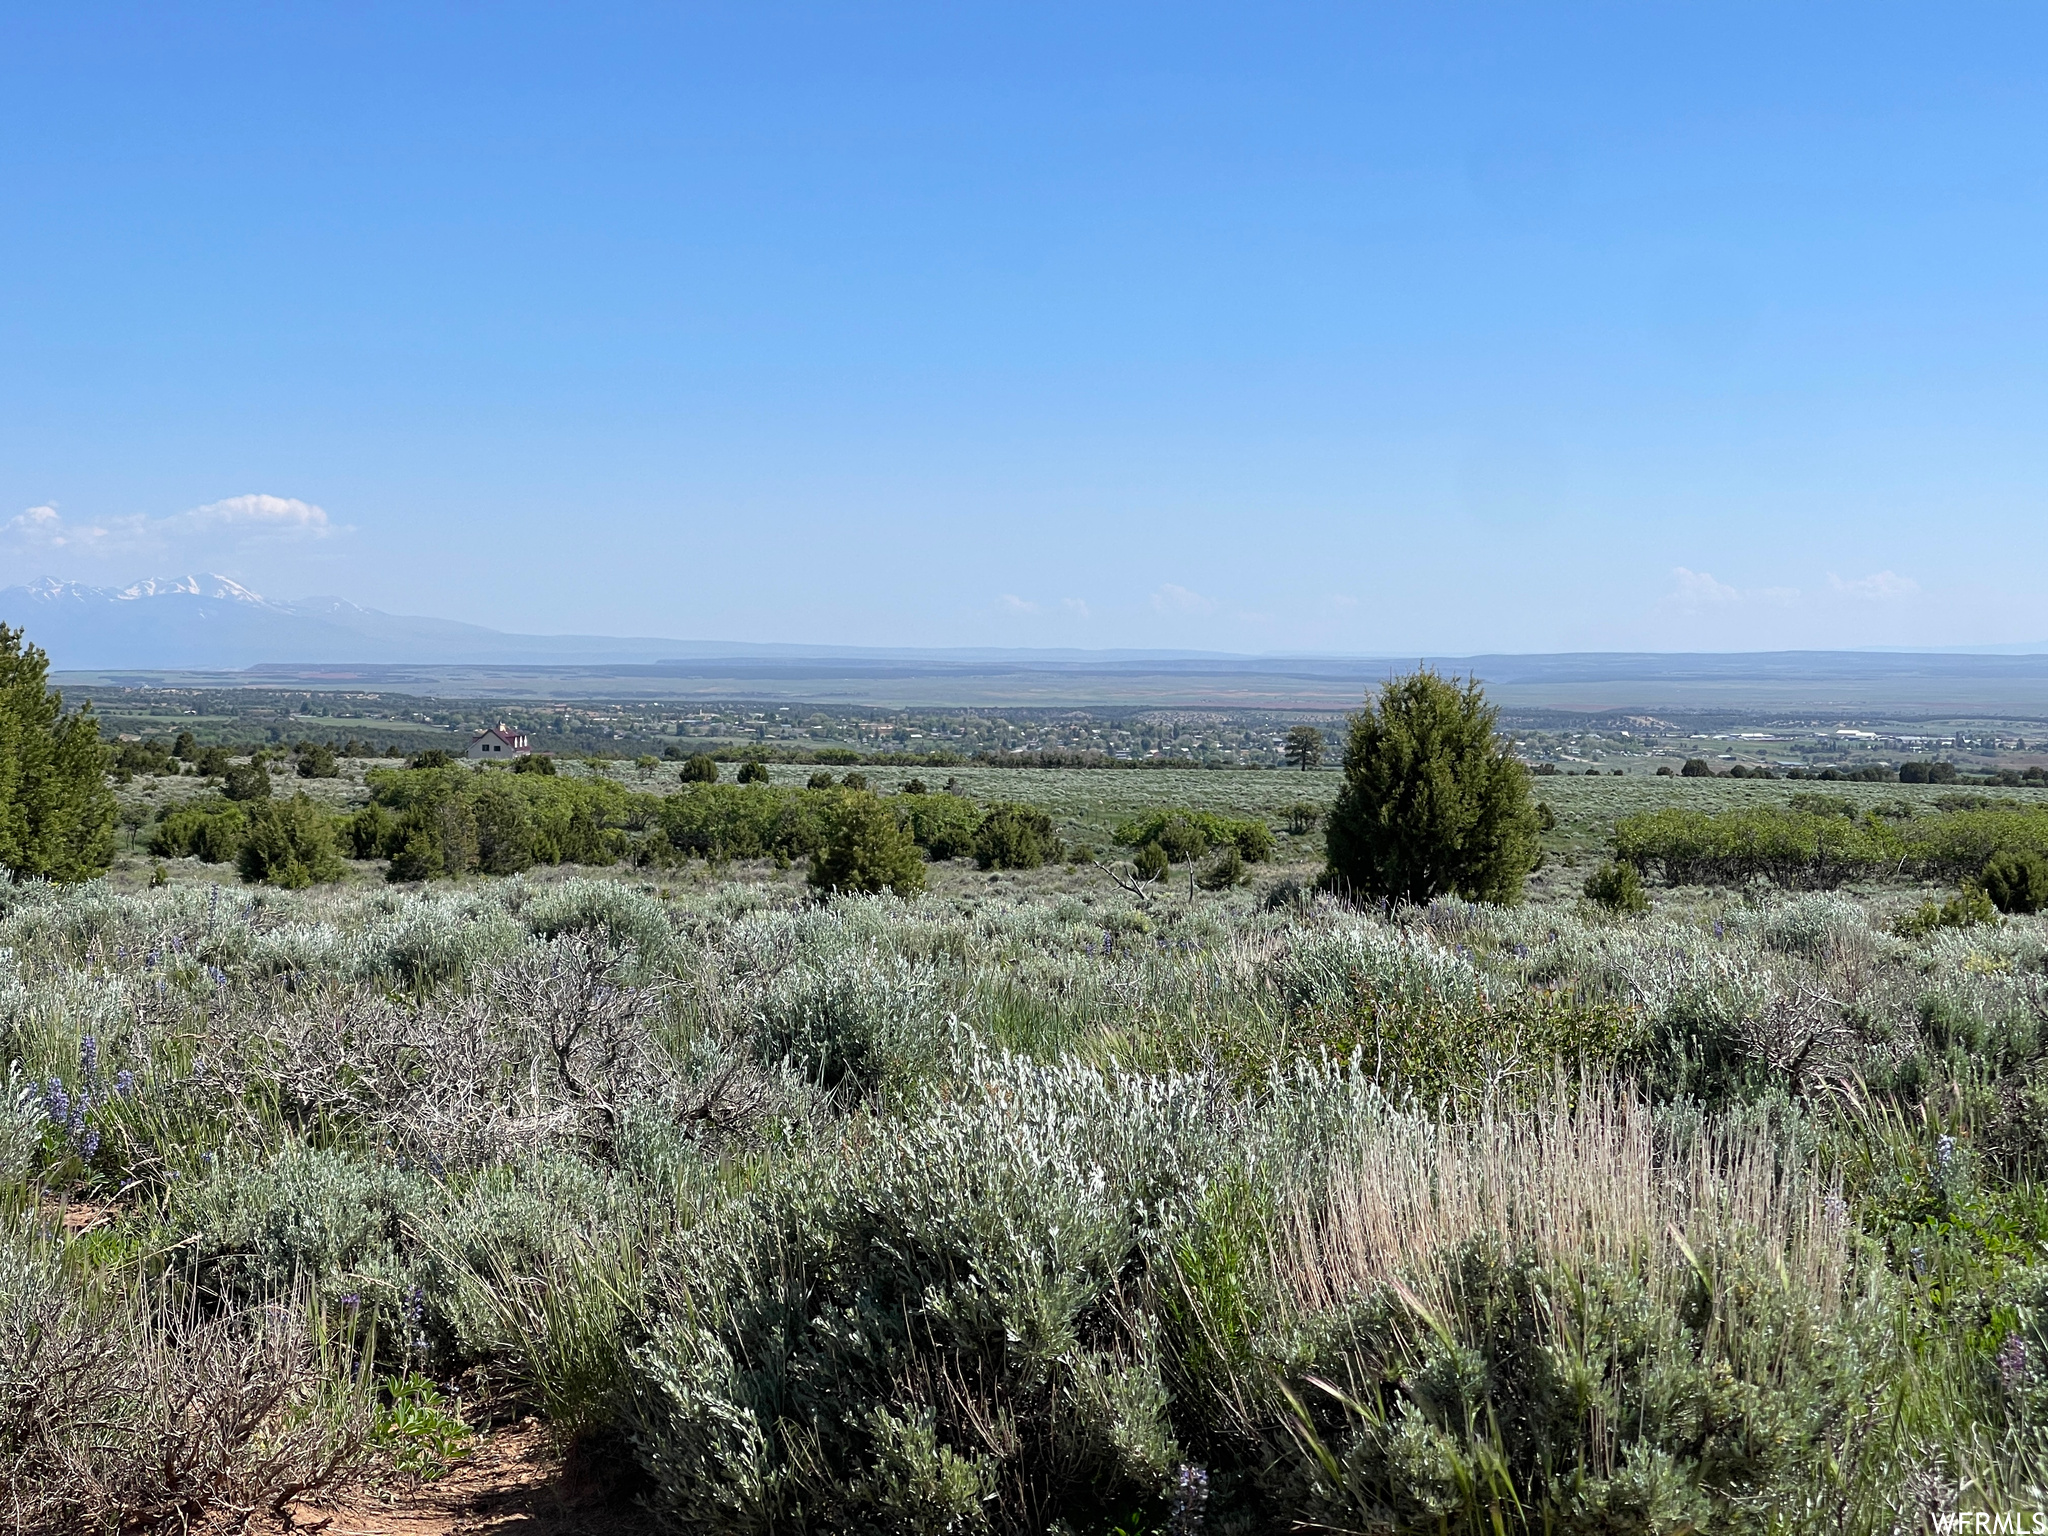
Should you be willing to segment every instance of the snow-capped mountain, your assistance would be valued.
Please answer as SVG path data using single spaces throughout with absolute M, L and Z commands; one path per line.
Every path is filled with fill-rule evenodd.
M 118 589 L 46 578 L 0 591 L 0 622 L 25 629 L 29 640 L 46 650 L 55 669 L 162 668 L 238 669 L 264 663 L 428 663 L 535 664 L 586 662 L 647 662 L 678 654 L 678 640 L 518 635 L 449 620 L 388 614 L 331 596 L 287 602 L 269 599 L 224 576 L 212 573 L 147 579 Z
M 235 601 L 270 606 L 267 600 L 229 578 L 213 574 L 145 579 L 125 588 L 101 587 L 44 577 L 22 587 L 7 589 L 6 595 L 24 594 L 31 600 L 42 603 L 87 605 L 165 597 L 198 597 L 221 601 Z

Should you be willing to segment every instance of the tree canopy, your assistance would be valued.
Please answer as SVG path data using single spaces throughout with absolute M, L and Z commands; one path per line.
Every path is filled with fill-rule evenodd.
M 1358 896 L 1424 902 L 1443 894 L 1500 903 L 1516 901 L 1539 855 L 1536 815 L 1531 807 L 1527 771 L 1496 732 L 1497 715 L 1474 680 L 1459 685 L 1427 669 L 1389 681 L 1351 724 L 1344 760 L 1345 782 L 1327 823 L 1328 874 L 1333 884 Z
M 824 844 L 814 856 L 808 879 L 813 886 L 828 892 L 878 893 L 885 888 L 905 897 L 925 889 L 925 870 L 918 848 L 893 807 L 869 792 L 858 791 L 841 796 L 834 808 Z
M 47 687 L 48 658 L 40 648 L 26 642 L 23 631 L 0 625 L 0 863 L 17 879 L 36 876 L 68 882 L 96 877 L 110 865 L 115 849 L 116 805 L 106 779 L 109 757 L 89 705 L 67 715 L 61 695 Z
M 1322 732 L 1313 725 L 1301 724 L 1290 729 L 1285 739 L 1284 752 L 1287 760 L 1305 772 L 1320 763 L 1325 745 Z

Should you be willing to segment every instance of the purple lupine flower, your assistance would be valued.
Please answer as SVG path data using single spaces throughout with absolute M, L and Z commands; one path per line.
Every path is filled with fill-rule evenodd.
M 429 1342 L 424 1330 L 425 1299 L 423 1289 L 416 1283 L 406 1297 L 403 1312 L 404 1320 L 409 1334 L 408 1343 L 411 1349 L 426 1351 Z
M 1196 1465 L 1184 1464 L 1177 1468 L 1169 1493 L 1170 1508 L 1167 1529 L 1169 1536 L 1198 1536 L 1204 1526 L 1205 1510 L 1210 1494 L 1209 1475 L 1206 1469 Z
M 61 1081 L 52 1076 L 48 1081 L 45 1093 L 45 1103 L 46 1115 L 51 1121 L 61 1125 L 69 1121 L 70 1117 L 69 1097 Z
M 114 1092 L 117 1096 L 126 1097 L 134 1091 L 135 1081 L 133 1071 L 126 1069 L 121 1069 L 115 1076 Z
M 89 1085 L 95 1078 L 98 1064 L 99 1048 L 96 1036 L 86 1035 L 81 1038 L 80 1053 L 81 1077 Z
M 1938 1165 L 1941 1171 L 1946 1172 L 1952 1167 L 1957 1139 L 1952 1135 L 1943 1135 L 1938 1138 L 1936 1151 Z
M 2026 1342 L 2017 1333 L 2009 1336 L 1996 1357 L 1996 1364 L 2002 1381 L 2008 1389 L 2016 1389 L 2026 1384 L 2031 1372 L 2031 1364 Z

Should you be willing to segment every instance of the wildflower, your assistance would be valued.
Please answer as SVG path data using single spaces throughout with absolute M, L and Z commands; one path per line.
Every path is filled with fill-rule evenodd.
M 133 1072 L 127 1069 L 119 1070 L 115 1077 L 114 1091 L 117 1096 L 126 1097 L 134 1091 L 135 1080 Z
M 2026 1342 L 2017 1333 L 2009 1336 L 1995 1358 L 2000 1378 L 2008 1389 L 2016 1389 L 2024 1385 L 2029 1378 L 2031 1364 Z
M 1838 1225 L 1846 1220 L 1848 1207 L 1846 1201 L 1839 1194 L 1830 1194 L 1823 1203 L 1823 1210 L 1825 1218 L 1830 1225 Z
M 96 1076 L 99 1050 L 96 1036 L 88 1035 L 81 1038 L 80 1053 L 81 1076 L 88 1085 Z
M 428 1348 L 429 1341 L 424 1332 L 424 1319 L 425 1301 L 423 1289 L 416 1283 L 407 1295 L 403 1310 L 409 1348 L 423 1352 Z
M 1210 1494 L 1209 1475 L 1204 1467 L 1184 1464 L 1177 1468 L 1169 1490 L 1169 1516 L 1167 1526 L 1168 1536 L 1195 1536 L 1203 1529 L 1205 1509 Z
M 1953 1135 L 1943 1135 L 1938 1138 L 1936 1151 L 1938 1165 L 1941 1171 L 1946 1172 L 1951 1168 L 1955 1150 L 1956 1140 Z
M 63 1084 L 56 1077 L 51 1077 L 48 1081 L 45 1093 L 45 1110 L 48 1120 L 61 1125 L 70 1120 L 70 1101 Z

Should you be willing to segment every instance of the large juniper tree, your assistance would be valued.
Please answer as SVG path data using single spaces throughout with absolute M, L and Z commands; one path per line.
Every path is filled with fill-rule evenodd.
M 105 871 L 115 850 L 116 805 L 106 778 L 109 756 L 89 706 L 67 715 L 61 695 L 47 687 L 48 658 L 41 649 L 25 642 L 24 632 L 0 624 L 0 865 L 16 879 L 39 876 L 66 882 L 90 878 Z
M 1458 685 L 1427 669 L 1388 682 L 1352 721 L 1344 759 L 1345 782 L 1326 825 L 1328 868 L 1331 884 L 1356 896 L 1424 902 L 1444 893 L 1501 904 L 1519 899 L 1525 877 L 1538 861 L 1537 821 L 1529 798 L 1528 773 L 1496 731 L 1497 715 L 1474 680 Z

